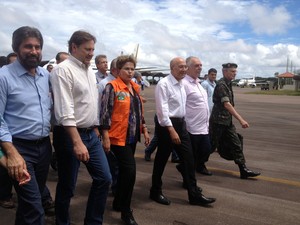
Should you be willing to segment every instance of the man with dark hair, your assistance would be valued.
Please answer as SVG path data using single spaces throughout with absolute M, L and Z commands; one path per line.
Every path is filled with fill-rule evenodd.
M 243 144 L 241 135 L 238 134 L 234 125 L 232 121 L 232 116 L 237 119 L 243 128 L 248 128 L 249 126 L 248 122 L 244 120 L 240 114 L 235 110 L 234 105 L 234 98 L 231 81 L 234 79 L 237 73 L 237 64 L 233 63 L 226 63 L 222 65 L 223 78 L 220 79 L 217 84 L 213 96 L 213 101 L 214 105 L 212 111 L 210 119 L 210 123 L 209 127 L 212 144 L 212 150 L 217 148 L 220 155 L 222 157 L 229 160 L 233 160 L 239 166 L 241 179 L 246 179 L 249 177 L 256 177 L 261 173 L 252 171 L 247 168 L 245 164 L 246 161 L 243 152 Z
M 53 66 L 52 64 L 48 64 L 46 68 L 50 74 L 51 70 L 52 72 Z
M 0 68 L 7 64 L 7 60 L 6 56 L 0 56 Z
M 36 225 L 45 224 L 44 217 L 44 210 L 42 205 L 41 194 L 44 189 L 47 178 L 52 150 L 49 135 L 50 131 L 51 97 L 49 94 L 49 75 L 48 71 L 39 66 L 42 58 L 43 37 L 38 29 L 31 27 L 25 26 L 17 29 L 13 34 L 12 43 L 13 51 L 17 53 L 17 60 L 11 64 L 4 67 L 0 70 L 0 111 L 7 125 L 7 128 L 0 127 L 1 134 L 6 134 L 2 136 L 1 146 L 7 157 L 8 174 L 13 178 L 14 186 L 18 196 L 18 207 L 16 212 L 15 225 L 21 225 L 25 224 Z M 23 175 L 23 170 L 28 170 L 32 177 L 30 182 L 23 186 L 19 186 L 18 182 Z
M 69 57 L 69 53 L 65 52 L 58 52 L 55 58 L 56 60 L 56 64 L 58 64 L 62 62 Z
M 14 52 L 10 53 L 9 53 L 6 58 L 7 60 L 7 64 L 10 64 L 14 62 L 17 58 L 17 54 Z
M 89 173 L 93 180 L 88 199 L 85 217 L 84 224 L 102 224 L 106 201 L 111 180 L 111 176 L 107 160 L 99 138 L 98 99 L 98 92 L 94 73 L 90 67 L 90 61 L 93 57 L 96 38 L 92 35 L 84 31 L 75 31 L 69 41 L 69 45 L 70 57 L 63 62 L 57 65 L 53 70 L 51 74 L 51 81 L 54 98 L 54 110 L 56 127 L 54 125 L 53 136 L 53 144 L 57 154 L 58 172 L 58 181 L 56 191 L 55 205 L 56 221 L 56 225 L 65 225 L 70 224 L 69 210 L 71 198 L 73 197 L 77 179 L 80 162 L 85 164 Z
M 210 68 L 208 71 L 208 76 L 206 80 L 201 83 L 202 87 L 206 90 L 208 98 L 208 102 L 210 113 L 211 113 L 213 106 L 213 102 L 212 98 L 215 86 L 216 86 L 216 84 L 217 70 L 214 68 Z

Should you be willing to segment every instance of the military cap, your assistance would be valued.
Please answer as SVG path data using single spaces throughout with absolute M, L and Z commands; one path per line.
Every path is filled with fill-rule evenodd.
M 237 64 L 233 63 L 226 63 L 221 65 L 223 66 L 221 67 L 226 68 L 236 68 L 239 66 Z

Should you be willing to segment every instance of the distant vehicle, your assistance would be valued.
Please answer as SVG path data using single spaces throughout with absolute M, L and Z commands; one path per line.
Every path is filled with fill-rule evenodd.
M 259 80 L 255 78 L 255 76 L 251 78 L 244 78 L 239 81 L 236 85 L 237 86 L 242 88 L 245 87 L 249 87 L 256 88 L 254 87 L 265 85 L 266 87 L 266 80 L 261 79 Z
M 252 88 L 256 87 L 256 84 L 255 77 L 251 78 L 244 78 L 240 80 L 237 84 L 237 86 L 241 87 L 242 88 L 246 87 L 247 86 L 252 87 Z
M 263 83 L 262 83 L 260 87 L 261 87 L 261 90 L 270 90 L 270 84 L 267 82 Z

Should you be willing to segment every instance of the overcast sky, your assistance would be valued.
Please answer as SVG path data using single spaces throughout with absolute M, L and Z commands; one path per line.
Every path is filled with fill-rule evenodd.
M 79 0 L 65 0 L 61 1 L 53 0 L 0 0 L 0 55 L 7 55 L 11 50 L 11 39 L 13 31 L 20 27 L 25 25 L 37 27 L 42 32 L 44 39 L 43 60 L 50 60 L 60 51 L 67 51 L 67 42 L 74 31 L 81 29 L 85 30 L 96 36 L 97 40 L 95 54 L 106 54 L 110 60 L 118 56 L 122 51 L 129 54 L 133 52 L 138 43 L 140 47 L 138 53 L 138 66 L 156 66 L 168 68 L 170 60 L 177 56 L 187 57 L 192 55 L 201 58 L 203 65 L 202 77 L 210 67 L 216 68 L 221 76 L 221 63 L 235 62 L 239 65 L 238 70 L 238 78 L 254 75 L 265 77 L 274 76 L 275 71 L 281 73 L 286 72 L 287 58 L 289 58 L 289 68 L 300 69 L 300 0 L 251 0 L 247 1 L 229 0 L 218 1 L 214 0 Z

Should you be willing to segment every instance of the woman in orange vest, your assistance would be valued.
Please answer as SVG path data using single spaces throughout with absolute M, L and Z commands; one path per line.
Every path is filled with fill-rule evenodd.
M 107 152 L 111 151 L 116 157 L 118 162 L 119 172 L 117 182 L 117 187 L 113 202 L 113 209 L 117 211 L 121 211 L 121 218 L 126 224 L 137 225 L 132 213 L 131 204 L 131 199 L 136 177 L 136 165 L 134 155 L 137 142 L 140 141 L 142 132 L 144 135 L 145 143 L 146 147 L 149 143 L 149 138 L 143 114 L 143 104 L 140 95 L 140 89 L 138 85 L 132 81 L 136 64 L 134 57 L 123 55 L 117 58 L 118 78 L 108 83 L 105 88 L 101 101 L 100 126 L 102 133 L 103 148 Z

